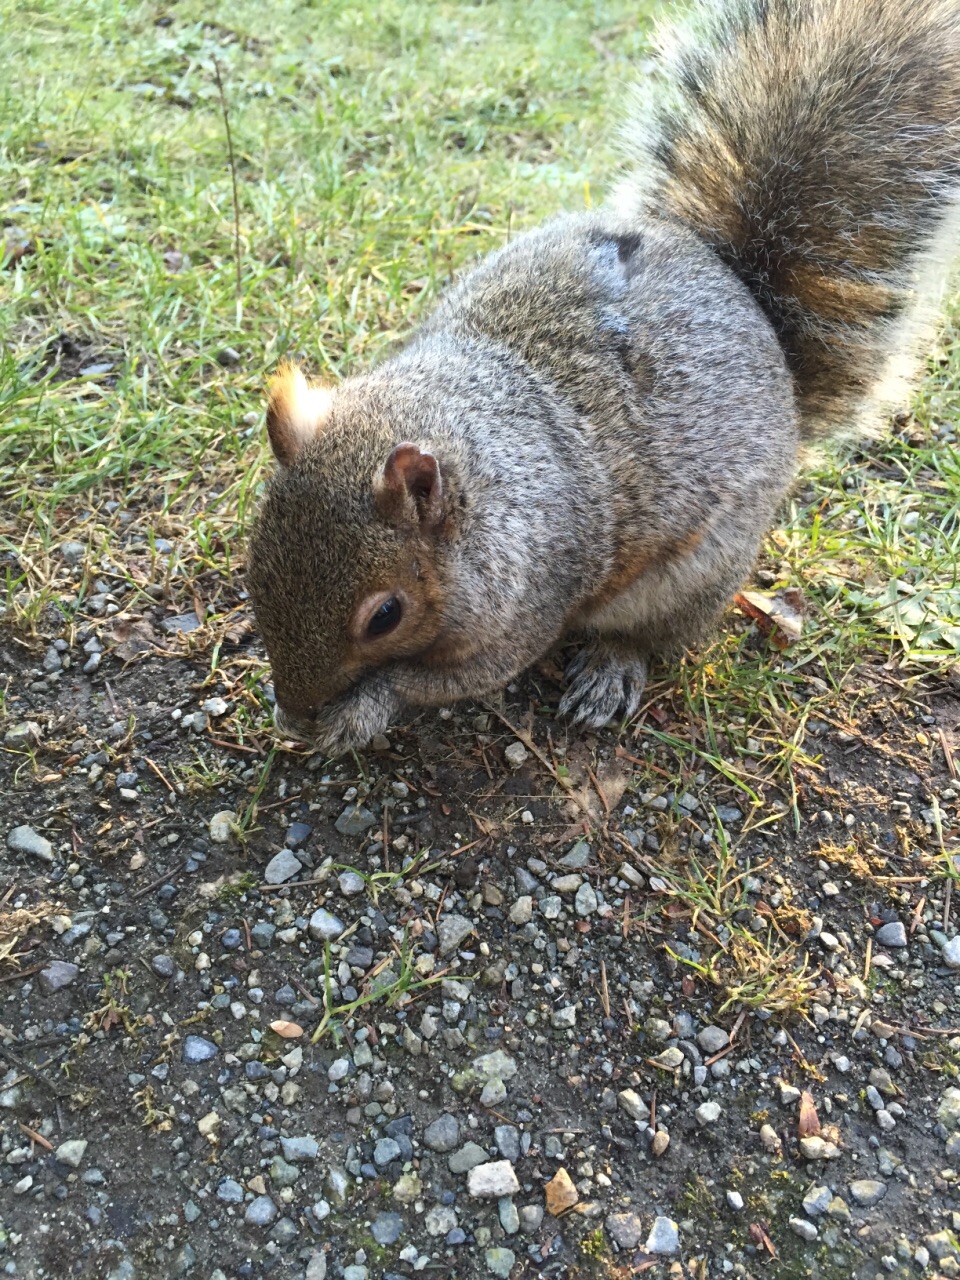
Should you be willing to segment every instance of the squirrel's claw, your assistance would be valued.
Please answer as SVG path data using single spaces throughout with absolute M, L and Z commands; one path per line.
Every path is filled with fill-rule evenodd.
M 599 641 L 580 651 L 567 668 L 567 676 L 571 682 L 560 703 L 560 713 L 570 718 L 575 725 L 599 730 L 613 718 L 629 719 L 639 708 L 647 677 L 647 666 L 643 659 L 626 657 L 620 652 Z

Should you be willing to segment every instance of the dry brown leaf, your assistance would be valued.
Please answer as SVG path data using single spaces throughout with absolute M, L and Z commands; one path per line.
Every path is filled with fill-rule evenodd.
M 754 1244 L 765 1249 L 774 1259 L 777 1256 L 775 1248 L 769 1236 L 764 1228 L 758 1223 L 751 1223 L 749 1229 L 750 1237 Z
M 109 637 L 113 644 L 113 652 L 122 662 L 128 662 L 161 648 L 156 635 L 151 624 L 145 619 L 128 619 L 120 619 L 111 629 Z
M 767 637 L 774 648 L 781 650 L 796 642 L 802 634 L 802 596 L 798 588 L 786 588 L 771 594 L 749 591 L 738 592 L 733 601 L 757 626 L 760 631 Z
M 575 1185 L 566 1170 L 562 1166 L 550 1181 L 545 1185 L 545 1199 L 547 1212 L 554 1216 L 558 1216 L 575 1205 L 579 1201 L 580 1197 Z
M 282 1020 L 278 1020 L 270 1023 L 270 1029 L 282 1038 L 287 1039 L 296 1038 L 304 1034 L 302 1027 L 292 1021 Z
M 798 1128 L 798 1138 L 820 1136 L 821 1128 L 813 1097 L 809 1092 L 805 1091 L 801 1094 Z

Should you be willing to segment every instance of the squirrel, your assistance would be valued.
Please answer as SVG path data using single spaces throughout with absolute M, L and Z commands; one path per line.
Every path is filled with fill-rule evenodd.
M 638 711 L 650 659 L 699 642 L 745 580 L 797 468 L 801 445 L 875 419 L 886 404 L 884 385 L 930 311 L 957 238 L 960 183 L 960 7 L 955 0 L 705 0 L 661 38 L 658 83 L 629 119 L 630 168 L 603 209 L 556 217 L 482 259 L 453 284 L 415 336 L 395 356 L 335 387 L 311 385 L 297 366 L 283 366 L 268 396 L 267 432 L 278 465 L 266 487 L 249 544 L 248 587 L 273 671 L 278 729 L 334 755 L 364 745 L 403 709 L 490 695 L 562 641 L 579 641 L 559 710 L 576 725 L 594 729 Z

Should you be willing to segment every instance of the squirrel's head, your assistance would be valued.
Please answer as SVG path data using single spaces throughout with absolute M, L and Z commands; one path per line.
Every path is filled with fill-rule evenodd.
M 436 456 L 404 438 L 411 421 L 397 422 L 404 406 L 362 378 L 333 390 L 309 385 L 298 368 L 286 365 L 273 383 L 267 414 L 268 437 L 279 466 L 267 487 L 250 541 L 247 578 L 256 617 L 271 662 L 280 723 L 294 737 L 324 739 L 324 717 L 358 682 L 396 661 L 425 652 L 438 637 L 442 624 L 442 591 L 437 568 L 437 543 L 447 536 L 450 493 Z

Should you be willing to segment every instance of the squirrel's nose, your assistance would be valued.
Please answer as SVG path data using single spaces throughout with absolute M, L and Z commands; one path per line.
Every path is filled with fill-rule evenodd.
M 279 733 L 291 739 L 302 741 L 308 741 L 315 735 L 315 716 L 292 712 L 284 708 L 279 703 L 275 705 L 274 719 L 275 725 Z

